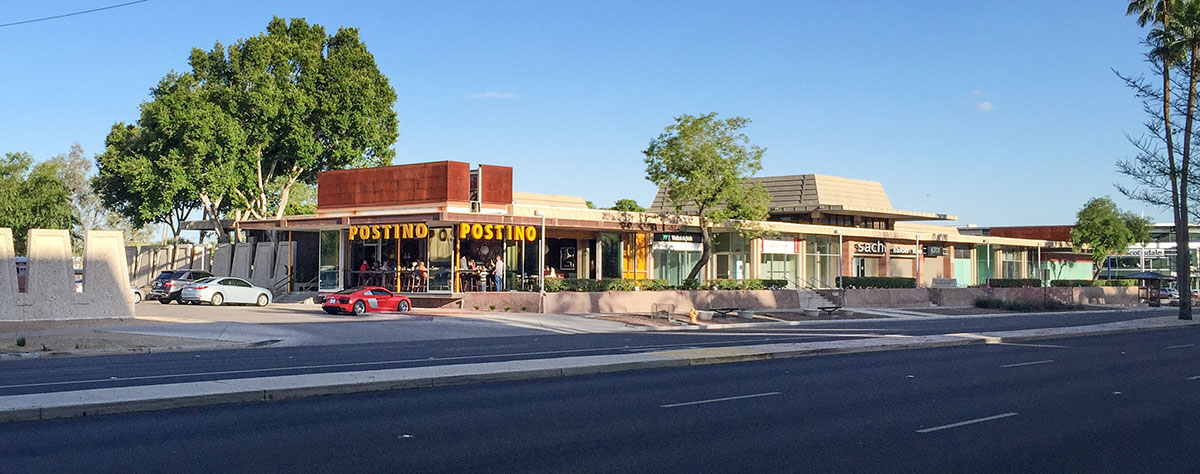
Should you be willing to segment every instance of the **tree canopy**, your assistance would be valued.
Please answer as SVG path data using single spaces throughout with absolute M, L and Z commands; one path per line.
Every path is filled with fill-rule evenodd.
M 189 59 L 191 71 L 167 74 L 151 92 L 150 100 L 141 105 L 141 115 L 136 124 L 116 123 L 109 135 L 105 152 L 96 158 L 100 173 L 94 184 L 106 204 L 136 222 L 166 222 L 178 236 L 177 224 L 192 208 L 202 208 L 220 237 L 226 234 L 219 220 L 279 217 L 302 208 L 291 206 L 290 192 L 296 183 L 315 184 L 319 171 L 390 164 L 398 134 L 396 114 L 392 108 L 397 96 L 354 28 L 342 28 L 328 36 L 324 28 L 301 19 L 284 20 L 276 16 L 263 34 L 240 40 L 227 47 L 217 43 L 211 50 L 193 49 Z
M 687 278 L 695 280 L 708 260 L 712 241 L 711 230 L 714 224 L 728 221 L 730 225 L 741 230 L 745 229 L 741 221 L 766 219 L 769 196 L 761 184 L 752 182 L 748 179 L 760 170 L 764 149 L 750 144 L 747 136 L 740 131 L 751 121 L 741 117 L 718 119 L 716 112 L 698 116 L 681 115 L 644 149 L 647 179 L 666 190 L 667 199 L 676 212 L 698 215 L 702 237 L 702 254 Z
M 1071 242 L 1076 251 L 1087 251 L 1091 254 L 1094 265 L 1094 277 L 1098 274 L 1108 256 L 1125 253 L 1131 243 L 1149 241 L 1149 221 L 1131 212 L 1122 212 L 1111 199 L 1104 197 L 1090 199 L 1077 214 L 1077 221 L 1071 230 Z
M 33 228 L 71 229 L 73 222 L 70 190 L 59 176 L 59 164 L 47 161 L 34 165 L 32 156 L 24 152 L 14 153 L 6 153 L 0 161 L 0 227 L 8 227 L 13 229 L 15 252 L 19 255 L 25 255 L 28 230 Z
M 613 210 L 627 212 L 642 212 L 647 209 L 638 204 L 636 200 L 626 198 L 615 201 L 614 206 L 610 209 Z

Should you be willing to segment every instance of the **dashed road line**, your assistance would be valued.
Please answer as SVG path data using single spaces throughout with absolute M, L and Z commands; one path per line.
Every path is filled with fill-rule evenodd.
M 972 424 L 995 420 L 1018 415 L 1018 413 L 1012 412 L 982 418 L 980 418 L 944 425 L 927 428 L 916 430 L 917 433 L 928 433 L 946 429 L 955 428 Z
M 999 345 L 1015 346 L 1028 347 L 1053 348 L 1075 348 L 1071 346 L 1056 345 L 1048 344 L 1041 344 L 1019 343 L 1007 343 L 1003 342 L 998 344 Z
M 1173 349 L 1177 349 L 1189 347 L 1193 346 L 1195 344 L 1183 344 L 1181 345 L 1168 346 L 1163 349 L 1165 349 L 1169 350 Z
M 726 401 L 745 399 L 763 397 L 767 396 L 780 395 L 782 392 L 767 392 L 765 393 L 728 397 L 696 401 L 671 404 L 660 405 L 660 408 L 670 408 L 702 404 Z
M 1007 368 L 1025 366 L 1042 364 L 1051 363 L 1055 360 L 1041 360 L 1043 361 L 1038 361 L 1019 363 L 1003 365 L 1000 367 Z

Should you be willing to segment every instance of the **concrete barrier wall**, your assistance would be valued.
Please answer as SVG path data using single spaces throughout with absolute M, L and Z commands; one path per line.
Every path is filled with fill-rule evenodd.
M 0 300 L 8 303 L 0 306 L 0 320 L 11 321 L 106 318 L 127 318 L 133 316 L 132 295 L 128 287 L 129 277 L 122 233 L 113 231 L 89 231 L 85 238 L 83 264 L 83 293 L 75 292 L 70 236 L 67 230 L 32 229 L 28 235 L 28 273 L 25 293 L 19 293 L 16 283 L 11 229 L 0 229 L 0 262 L 9 261 L 9 265 L 0 265 Z
M 254 244 L 242 242 L 233 245 L 232 266 L 228 275 L 245 279 L 250 279 L 251 266 L 253 261 Z
M 515 312 L 539 312 L 540 294 L 535 292 L 473 292 L 464 294 L 462 308 L 469 309 L 490 310 L 490 306 L 494 305 L 496 309 L 502 311 L 506 308 Z
M 258 242 L 255 246 L 253 265 L 250 272 L 251 278 L 249 279 L 253 285 L 269 288 L 273 285 L 272 275 L 276 255 L 274 242 Z
M 931 306 L 933 301 L 930 289 L 924 288 L 902 288 L 900 289 L 846 289 L 842 306 L 851 307 L 912 307 Z
M 795 308 L 800 305 L 797 291 L 785 290 L 688 291 L 672 290 L 666 291 L 558 292 L 545 294 L 544 312 L 551 313 L 650 313 L 656 303 L 675 305 L 674 312 L 685 313 L 693 309 L 728 308 L 761 309 Z M 472 309 L 477 306 L 485 310 L 494 304 L 499 310 L 505 307 L 516 308 L 527 306 L 532 313 L 538 307 L 539 293 L 523 292 L 482 292 L 465 294 L 463 308 Z
M 217 244 L 214 254 L 211 273 L 218 276 L 227 276 L 231 275 L 233 252 L 233 244 L 225 243 Z

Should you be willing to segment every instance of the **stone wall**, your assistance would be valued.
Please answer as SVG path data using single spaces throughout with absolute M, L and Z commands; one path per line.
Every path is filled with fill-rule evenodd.
M 655 304 L 674 305 L 675 313 L 685 313 L 693 309 L 729 308 L 758 309 L 798 308 L 800 299 L 797 291 L 783 290 L 688 291 L 671 290 L 663 291 L 559 292 L 546 293 L 543 312 L 550 313 L 651 313 Z M 540 294 L 531 292 L 480 292 L 465 294 L 463 304 L 464 309 L 487 309 L 494 304 L 498 309 L 527 307 L 529 312 L 537 312 Z
M 88 231 L 85 239 L 83 261 L 83 292 L 75 292 L 70 236 L 67 230 L 34 229 L 29 231 L 27 247 L 28 255 L 26 290 L 23 294 L 17 289 L 11 229 L 3 228 L 0 232 L 0 262 L 11 262 L 0 266 L 0 300 L 10 303 L 0 305 L 0 320 L 9 321 L 108 318 L 133 318 L 134 310 L 129 283 L 128 265 L 121 231 Z

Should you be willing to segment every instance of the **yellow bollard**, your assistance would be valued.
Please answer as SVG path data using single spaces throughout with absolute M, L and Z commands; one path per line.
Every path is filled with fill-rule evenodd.
M 698 322 L 698 311 L 694 308 L 689 311 L 689 315 L 691 323 L 693 324 L 697 324 Z

